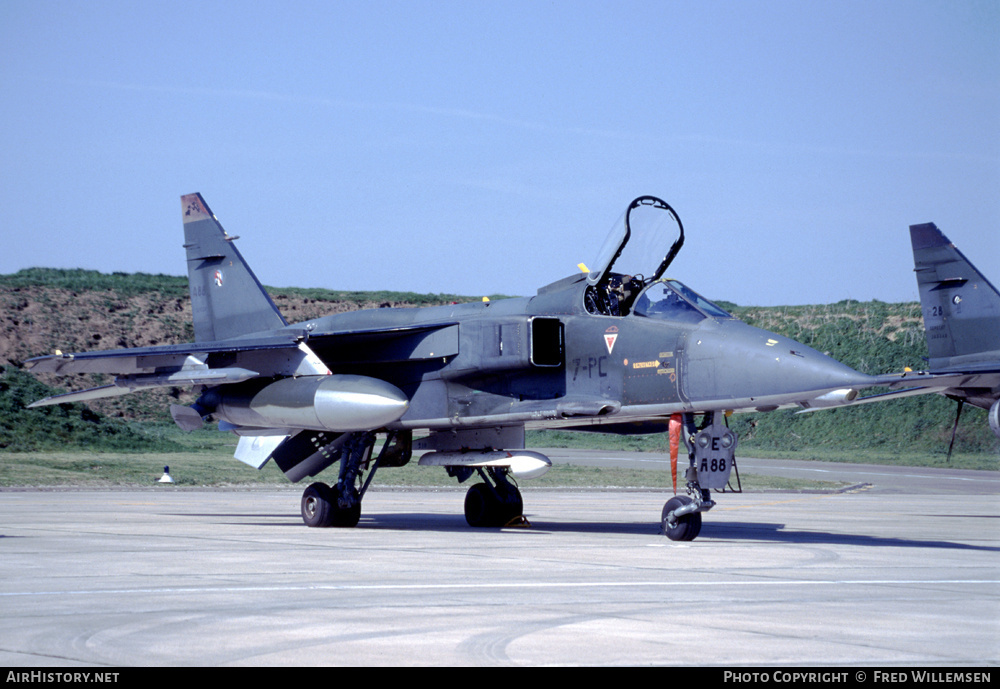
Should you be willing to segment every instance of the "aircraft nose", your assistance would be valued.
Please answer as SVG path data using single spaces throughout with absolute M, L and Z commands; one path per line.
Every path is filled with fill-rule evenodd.
M 752 407 L 764 410 L 795 402 L 804 403 L 833 390 L 862 388 L 872 384 L 872 378 L 855 370 L 836 360 L 792 339 L 736 321 L 717 321 L 691 331 L 685 349 L 685 372 L 681 378 L 688 399 L 731 401 L 734 408 Z

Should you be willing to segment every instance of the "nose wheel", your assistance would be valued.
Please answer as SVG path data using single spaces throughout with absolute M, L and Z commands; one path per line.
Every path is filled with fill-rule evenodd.
M 694 502 L 689 496 L 674 496 L 664 505 L 661 515 L 663 531 L 668 538 L 675 541 L 690 541 L 695 539 L 701 531 L 702 517 L 700 512 L 694 511 L 687 513 L 683 513 L 683 508 L 691 509 Z M 677 511 L 682 512 L 678 517 Z
M 669 539 L 677 541 L 692 541 L 700 534 L 702 523 L 702 513 L 713 508 L 716 504 L 711 498 L 711 490 L 726 490 L 731 472 L 736 466 L 735 454 L 738 438 L 715 412 L 706 412 L 703 418 L 701 428 L 696 427 L 693 413 L 684 413 L 682 421 L 682 437 L 688 451 L 690 465 L 685 473 L 689 496 L 679 495 L 667 501 L 661 512 L 662 531 Z M 671 454 L 673 464 L 676 458 L 673 436 Z

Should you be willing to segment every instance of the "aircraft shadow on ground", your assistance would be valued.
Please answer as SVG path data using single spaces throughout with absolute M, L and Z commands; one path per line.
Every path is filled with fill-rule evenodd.
M 973 545 L 959 542 L 938 540 L 919 540 L 915 539 L 817 531 L 787 529 L 785 524 L 759 522 L 742 522 L 738 523 L 704 524 L 699 539 L 714 540 L 758 540 L 781 543 L 808 545 L 846 545 L 880 547 L 929 548 L 933 549 L 970 550 L 990 552 L 1000 552 L 1000 547 Z
M 782 523 L 757 522 L 715 523 L 706 520 L 696 543 L 724 540 L 731 541 L 759 541 L 803 545 L 848 545 L 872 547 L 887 547 L 924 548 L 1000 552 L 1000 547 L 981 546 L 958 542 L 935 540 L 921 540 L 902 538 L 789 529 Z M 498 532 L 515 530 L 539 533 L 582 533 L 657 536 L 666 540 L 657 522 L 626 523 L 622 522 L 550 522 L 528 516 L 531 526 L 491 529 Z M 418 530 L 430 529 L 468 532 L 469 528 L 461 516 L 425 515 L 372 515 L 367 525 L 363 516 L 360 527 Z
M 553 522 L 527 515 L 528 525 L 471 529 L 461 514 L 409 513 L 396 513 L 386 514 L 370 513 L 362 514 L 360 522 L 353 530 L 386 530 L 452 532 L 464 534 L 514 532 L 539 535 L 564 533 L 587 534 L 613 534 L 664 538 L 658 522 Z M 884 548 L 893 547 L 1000 552 L 1000 547 L 974 545 L 960 542 L 876 536 L 871 535 L 788 529 L 784 523 L 758 522 L 712 522 L 706 519 L 696 543 L 709 543 L 713 541 L 753 542 L 758 541 L 796 545 L 847 545 Z M 223 520 L 230 525 L 237 526 L 306 528 L 298 516 L 288 513 L 278 513 L 266 515 L 247 513 L 204 514 L 186 513 L 174 516 Z M 936 518 L 961 515 L 927 515 Z

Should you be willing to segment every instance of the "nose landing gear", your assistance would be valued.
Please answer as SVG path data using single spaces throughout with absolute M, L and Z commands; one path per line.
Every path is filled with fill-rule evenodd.
M 676 541 L 690 541 L 695 539 L 700 532 L 702 524 L 702 517 L 693 500 L 687 496 L 675 496 L 666 502 L 661 513 L 661 520 L 664 534 L 670 539 Z
M 704 414 L 701 430 L 696 428 L 693 414 L 685 413 L 683 421 L 683 437 L 689 453 L 690 465 L 686 472 L 688 496 L 676 496 L 667 501 L 661 513 L 661 521 L 663 532 L 669 539 L 677 541 L 692 541 L 699 535 L 702 523 L 702 513 L 708 511 L 717 504 L 710 498 L 710 489 L 724 490 L 728 485 L 730 473 L 735 466 L 735 453 L 738 437 L 723 423 L 717 423 L 715 411 Z

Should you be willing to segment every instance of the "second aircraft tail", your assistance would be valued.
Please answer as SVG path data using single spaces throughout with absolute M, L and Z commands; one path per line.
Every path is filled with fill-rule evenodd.
M 977 354 L 997 351 L 1000 341 L 1000 296 L 996 289 L 933 223 L 910 225 L 911 240 L 931 365 L 931 369 L 957 366 L 975 360 Z M 955 357 L 964 357 L 958 361 L 948 361 Z

